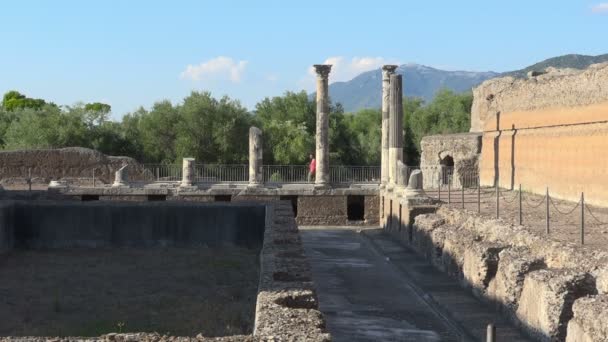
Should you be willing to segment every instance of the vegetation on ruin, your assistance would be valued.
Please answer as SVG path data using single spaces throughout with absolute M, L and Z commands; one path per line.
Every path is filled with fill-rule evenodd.
M 246 163 L 248 156 L 248 131 L 251 124 L 260 127 L 264 133 L 264 163 L 269 164 L 305 164 L 309 153 L 314 152 L 315 140 L 315 100 L 310 98 L 306 92 L 286 92 L 283 96 L 264 98 L 250 112 L 236 100 L 228 97 L 215 98 L 208 92 L 193 92 L 180 103 L 174 104 L 166 100 L 155 103 L 150 109 L 141 108 L 124 116 L 120 122 L 110 120 L 110 106 L 102 103 L 78 103 L 72 106 L 58 106 L 41 99 L 32 99 L 15 91 L 5 93 L 0 110 L 0 146 L 4 150 L 80 146 L 96 149 L 110 155 L 131 156 L 142 162 L 157 163 L 179 162 L 182 157 L 193 157 L 204 163 Z M 407 164 L 414 165 L 419 162 L 420 140 L 424 135 L 466 132 L 470 128 L 471 93 L 459 94 L 442 89 L 429 104 L 418 98 L 404 98 L 405 155 Z M 381 109 L 366 109 L 353 113 L 345 113 L 340 103 L 330 105 L 330 147 L 332 163 L 347 165 L 380 165 Z

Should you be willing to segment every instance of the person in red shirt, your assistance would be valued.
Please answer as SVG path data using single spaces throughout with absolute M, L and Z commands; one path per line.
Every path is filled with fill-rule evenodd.
M 314 179 L 316 170 L 316 160 L 313 155 L 314 154 L 309 154 L 310 162 L 309 167 L 308 180 L 309 184 Z

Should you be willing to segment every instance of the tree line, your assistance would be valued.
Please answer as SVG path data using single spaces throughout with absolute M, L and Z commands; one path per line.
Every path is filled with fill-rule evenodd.
M 305 164 L 309 153 L 315 153 L 315 100 L 310 98 L 306 92 L 287 92 L 281 96 L 265 98 L 250 112 L 237 100 L 227 97 L 215 98 L 208 92 L 193 92 L 176 105 L 167 100 L 156 102 L 149 110 L 142 107 L 123 116 L 121 121 L 110 120 L 111 106 L 101 103 L 80 103 L 70 106 L 60 106 L 42 99 L 29 98 L 15 90 L 4 94 L 0 110 L 0 148 L 6 150 L 78 146 L 92 148 L 109 155 L 129 156 L 145 163 L 179 163 L 183 157 L 195 157 L 199 162 L 230 164 L 248 163 L 248 131 L 250 126 L 256 126 L 263 130 L 265 164 Z M 470 126 L 471 93 L 458 94 L 442 89 L 429 104 L 417 98 L 404 98 L 404 154 L 408 165 L 418 165 L 420 154 L 420 140 L 424 135 L 466 132 Z M 330 104 L 330 163 L 345 165 L 380 165 L 381 145 L 381 109 L 366 109 L 353 113 L 345 113 L 341 104 Z

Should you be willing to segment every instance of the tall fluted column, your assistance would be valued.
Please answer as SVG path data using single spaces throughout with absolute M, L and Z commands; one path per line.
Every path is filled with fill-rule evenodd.
M 382 186 L 389 182 L 389 116 L 390 94 L 390 75 L 394 73 L 398 65 L 384 65 L 382 68 L 382 127 L 381 148 L 382 146 L 381 155 L 381 180 Z
M 402 76 L 397 74 L 390 75 L 390 95 L 389 118 L 389 182 L 395 184 L 397 180 L 398 162 L 403 161 L 403 126 L 402 85 Z
M 329 185 L 329 141 L 328 137 L 329 129 L 329 108 L 328 104 L 329 100 L 328 89 L 328 76 L 331 70 L 331 65 L 313 65 L 317 74 L 317 83 L 316 100 L 317 104 L 316 113 L 316 165 L 315 186 L 322 187 Z
M 249 187 L 256 187 L 260 186 L 263 182 L 262 168 L 263 162 L 262 136 L 262 132 L 259 128 L 251 126 L 249 132 Z

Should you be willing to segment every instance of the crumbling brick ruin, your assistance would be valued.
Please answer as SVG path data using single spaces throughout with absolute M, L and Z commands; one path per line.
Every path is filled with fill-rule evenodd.
M 108 156 L 98 151 L 80 147 L 68 147 L 70 148 L 4 151 L 0 152 L 0 180 L 3 185 L 14 185 L 25 184 L 30 174 L 34 183 L 46 185 L 52 180 L 62 180 L 68 183 L 79 185 L 91 185 L 94 175 L 98 182 L 111 183 L 114 179 L 114 173 L 124 165 L 129 165 L 129 175 L 133 180 L 142 179 L 144 171 L 143 166 L 134 159 L 129 157 Z
M 482 151 L 480 161 L 481 184 L 491 186 L 497 183 L 504 188 L 513 188 L 521 184 L 525 190 L 542 194 L 548 185 L 554 197 L 578 201 L 583 190 L 589 203 L 600 205 L 608 205 L 608 161 L 603 156 L 608 148 L 608 86 L 608 63 L 594 65 L 584 70 L 561 69 L 547 69 L 545 73 L 525 79 L 503 78 L 487 81 L 474 90 L 471 131 L 483 131 Z

